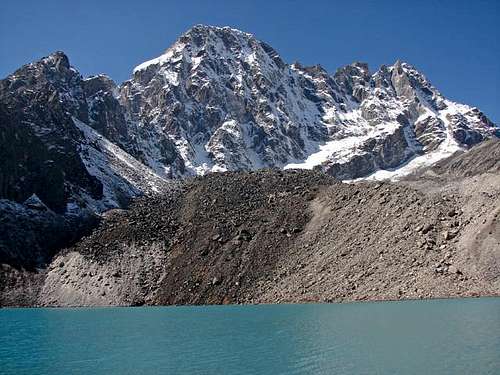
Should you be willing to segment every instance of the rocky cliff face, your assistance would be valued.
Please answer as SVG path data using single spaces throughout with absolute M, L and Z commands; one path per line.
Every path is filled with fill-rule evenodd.
M 80 85 L 81 79 L 80 75 L 70 67 L 67 57 L 61 53 L 56 53 L 33 64 L 25 66 L 0 82 L 1 121 L 2 141 L 1 149 L 4 154 L 0 161 L 3 165 L 0 171 L 2 175 L 2 197 L 19 201 L 25 200 L 33 193 L 37 194 L 48 207 L 57 212 L 64 212 L 70 195 L 77 189 L 85 190 L 92 199 L 102 198 L 102 184 L 88 172 L 78 154 L 79 134 L 71 119 L 72 114 L 87 120 L 87 108 Z
M 94 214 L 115 207 L 125 207 L 131 198 L 148 193 L 160 192 L 168 186 L 167 182 L 122 149 L 134 143 L 126 126 L 124 111 L 118 101 L 112 96 L 113 84 L 102 76 L 84 80 L 78 72 L 69 65 L 68 59 L 63 53 L 57 52 L 32 64 L 26 65 L 0 82 L 0 262 L 30 267 L 39 266 L 47 262 L 55 251 L 71 243 L 97 223 Z M 41 203 L 35 210 L 29 200 L 34 197 Z
M 383 66 L 373 74 L 365 63 L 356 63 L 343 67 L 331 75 L 319 66 L 287 65 L 273 48 L 249 34 L 234 29 L 197 25 L 181 36 L 164 54 L 135 68 L 131 79 L 118 86 L 104 74 L 84 79 L 69 63 L 68 59 L 61 51 L 23 67 L 0 82 L 0 109 L 4 158 L 1 173 L 1 197 L 21 201 L 35 193 L 52 209 L 62 212 L 75 205 L 100 210 L 120 206 L 130 197 L 160 189 L 164 179 L 228 170 L 250 170 L 267 167 L 288 168 L 320 168 L 343 180 L 366 176 L 381 169 L 396 169 L 406 162 L 425 154 L 433 154 L 432 161 L 493 136 L 498 130 L 478 109 L 454 103 L 445 98 L 414 67 L 399 61 L 392 66 Z
M 16 203 L 9 200 L 0 199 L 0 264 L 7 264 L 32 270 L 45 265 L 50 262 L 53 255 L 60 249 L 73 243 L 89 232 L 98 224 L 98 218 L 90 213 L 82 214 L 78 216 L 70 215 L 61 215 L 54 212 L 42 203 L 37 196 L 34 195 L 22 203 Z
M 169 153 L 170 160 L 177 160 L 167 170 L 170 175 L 202 174 L 210 171 L 255 169 L 265 167 L 292 168 L 320 168 L 342 179 L 362 177 L 381 169 L 394 169 L 412 158 L 428 153 L 444 156 L 492 136 L 495 131 L 494 125 L 477 109 L 454 103 L 446 99 L 412 66 L 400 62 L 371 74 L 366 64 L 357 63 L 341 68 L 332 76 L 319 66 L 304 67 L 299 64 L 287 65 L 271 47 L 248 34 L 229 28 L 197 26 L 183 35 L 161 56 L 136 67 L 132 78 L 120 87 L 122 104 L 130 111 L 133 122 L 168 138 L 175 147 L 175 152 Z M 153 146 L 148 152 L 150 166 L 161 165 L 159 172 L 165 172 L 163 162 L 152 154 L 164 155 Z
M 80 212 L 87 209 L 98 211 L 124 205 L 127 200 L 144 192 L 160 189 L 164 181 L 123 149 L 134 150 L 133 136 L 127 127 L 124 110 L 113 94 L 116 89 L 112 81 L 103 76 L 89 78 L 84 80 L 78 72 L 69 65 L 68 59 L 62 52 L 57 52 L 33 64 L 26 65 L 0 82 L 0 137 L 2 157 L 0 163 L 1 198 L 22 202 L 33 194 L 37 195 L 50 210 L 60 214 Z
M 235 29 L 198 25 L 186 32 L 162 55 L 135 68 L 130 80 L 118 85 L 105 75 L 83 78 L 70 64 L 67 56 L 59 52 L 27 65 L 0 81 L 0 198 L 21 204 L 34 194 L 50 211 L 63 219 L 125 206 L 132 197 L 165 192 L 171 188 L 173 179 L 220 171 L 251 170 L 262 168 L 293 168 L 320 169 L 340 179 L 354 179 L 371 175 L 375 178 L 407 173 L 498 134 L 498 129 L 478 109 L 448 101 L 420 72 L 409 64 L 398 62 L 372 73 L 365 63 L 353 63 L 331 74 L 319 66 L 308 67 L 285 63 L 273 48 L 249 34 Z

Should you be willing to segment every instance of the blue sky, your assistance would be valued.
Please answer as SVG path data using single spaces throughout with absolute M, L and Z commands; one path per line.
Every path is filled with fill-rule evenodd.
M 373 71 L 383 64 L 391 64 L 399 58 L 416 66 L 449 98 L 479 107 L 496 123 L 500 123 L 500 1 L 447 1 L 383 1 L 271 1 L 207 1 L 150 1 L 146 0 L 98 1 L 20 1 L 3 0 L 0 4 L 0 76 L 4 77 L 21 65 L 40 58 L 56 50 L 61 50 L 68 54 L 71 62 L 83 75 L 106 73 L 119 83 L 129 77 L 134 66 L 160 54 L 182 33 L 195 24 L 201 23 L 222 26 L 228 25 L 254 34 L 274 47 L 287 62 L 299 61 L 304 64 L 320 64 L 332 73 L 340 66 L 356 61 L 367 61 Z

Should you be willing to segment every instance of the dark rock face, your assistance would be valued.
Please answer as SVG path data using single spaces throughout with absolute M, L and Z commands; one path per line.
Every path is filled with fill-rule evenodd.
M 415 134 L 416 138 L 423 147 L 427 150 L 431 151 L 436 149 L 439 145 L 446 137 L 446 130 L 444 125 L 442 121 L 436 118 L 429 117 L 417 123 L 415 127 Z
M 139 149 L 137 132 L 131 131 L 124 108 L 117 99 L 118 87 L 106 76 L 92 77 L 84 80 L 76 70 L 70 67 L 68 59 L 62 52 L 57 52 L 34 63 L 24 66 L 0 82 L 0 152 L 2 156 L 0 163 L 0 197 L 20 202 L 35 194 L 54 212 L 64 214 L 70 204 L 83 210 L 88 209 L 100 211 L 114 206 L 108 199 L 114 184 L 128 184 L 128 189 L 120 188 L 127 198 L 135 196 L 141 189 L 124 174 L 114 177 L 117 168 L 110 159 L 111 154 L 122 153 L 133 170 L 136 165 L 141 166 L 131 155 L 143 156 Z M 118 149 L 108 150 L 115 144 L 124 151 Z
M 408 155 L 408 142 L 405 137 L 403 128 L 398 130 L 385 138 L 378 138 L 370 139 L 360 146 L 361 152 L 351 158 L 348 162 L 332 164 L 327 165 L 324 170 L 329 174 L 345 180 L 359 178 L 365 176 L 378 169 L 391 169 L 395 168 L 401 164 L 401 160 L 405 160 L 412 154 Z
M 138 178 L 130 179 L 127 167 L 118 169 L 112 163 L 111 152 L 102 149 L 109 141 L 99 142 L 96 137 L 89 139 L 89 135 L 76 126 L 77 121 L 88 123 L 123 147 L 128 146 L 128 133 L 122 108 L 111 94 L 114 84 L 105 78 L 84 81 L 76 70 L 70 67 L 68 59 L 62 52 L 56 52 L 40 61 L 24 66 L 0 82 L 0 201 L 0 263 L 6 263 L 20 267 L 37 267 L 50 261 L 51 256 L 61 248 L 70 244 L 96 224 L 93 212 L 124 204 L 132 197 L 144 192 L 135 185 Z M 132 156 L 125 164 L 134 163 Z M 146 170 L 143 166 L 139 173 L 143 175 Z M 116 176 L 115 170 L 120 170 L 121 176 Z M 120 193 L 112 194 L 114 190 Z
M 97 131 L 111 141 L 119 145 L 123 148 L 134 147 L 130 143 L 131 141 L 124 111 L 114 94 L 118 93 L 118 88 L 114 82 L 106 76 L 101 75 L 88 78 L 82 81 L 82 85 L 88 106 L 89 115 L 88 124 Z
M 366 63 L 358 62 L 343 67 L 337 70 L 334 76 L 335 80 L 343 91 L 353 97 L 358 102 L 362 102 L 367 97 L 368 93 L 364 87 L 368 87 L 371 79 L 368 66 Z
M 366 139 L 353 149 L 353 156 L 341 162 L 335 162 L 331 161 L 315 169 L 321 169 L 327 173 L 343 180 L 357 179 L 368 175 L 374 171 L 382 169 L 385 170 L 395 170 L 401 165 L 402 161 L 421 155 L 423 152 L 421 147 L 415 147 L 416 142 L 416 136 L 413 131 L 411 124 L 405 116 L 399 115 L 396 120 L 402 126 L 383 136 Z
M 87 120 L 87 109 L 83 94 L 78 88 L 82 77 L 69 67 L 68 58 L 63 54 L 58 52 L 36 63 L 25 66 L 0 82 L 0 134 L 2 154 L 0 171 L 2 183 L 1 198 L 23 201 L 34 193 L 49 207 L 57 212 L 64 212 L 69 198 L 74 190 L 80 188 L 86 191 L 93 199 L 102 198 L 102 187 L 99 181 L 89 174 L 79 156 L 78 149 L 81 137 L 80 133 L 73 123 L 71 115 Z
M 67 216 L 59 215 L 40 204 L 41 200 L 36 203 L 34 198 L 30 198 L 26 203 L 20 204 L 4 199 L 0 199 L 0 264 L 4 263 L 33 270 L 34 268 L 43 266 L 49 262 L 54 254 L 60 249 L 71 244 L 86 234 L 98 224 L 98 218 L 90 213 L 79 216 Z

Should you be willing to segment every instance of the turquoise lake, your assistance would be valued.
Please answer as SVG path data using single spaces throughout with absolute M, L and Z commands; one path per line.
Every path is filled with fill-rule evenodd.
M 46 309 L 0 309 L 0 374 L 308 374 L 500 374 L 500 298 L 333 304 L 185 307 Z

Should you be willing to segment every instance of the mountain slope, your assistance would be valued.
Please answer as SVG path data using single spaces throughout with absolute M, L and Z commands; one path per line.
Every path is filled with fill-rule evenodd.
M 340 179 L 365 177 L 374 173 L 373 178 L 409 173 L 417 167 L 429 165 L 444 157 L 495 136 L 499 130 L 478 109 L 448 101 L 411 65 L 399 62 L 371 73 L 366 64 L 357 63 L 341 68 L 332 76 L 319 66 L 287 65 L 271 47 L 250 34 L 229 28 L 198 25 L 186 32 L 162 56 L 137 66 L 131 79 L 118 86 L 105 75 L 84 78 L 70 65 L 67 56 L 59 52 L 20 69 L 0 82 L 0 110 L 5 157 L 1 172 L 3 183 L 0 197 L 22 201 L 35 192 L 50 208 L 63 212 L 76 206 L 99 211 L 122 205 L 131 197 L 164 189 L 165 179 L 204 174 L 211 171 L 248 170 L 271 167 L 284 168 L 318 168 Z M 28 144 L 37 150 L 38 160 L 21 149 Z M 116 146 L 122 157 L 114 157 L 108 148 Z M 31 160 L 28 166 L 15 161 L 27 158 Z M 100 134 L 99 142 L 90 129 Z
M 2 157 L 0 163 L 1 198 L 10 199 L 21 203 L 35 193 L 50 209 L 59 214 L 75 214 L 87 210 L 98 212 L 111 208 L 124 206 L 130 198 L 149 192 L 158 192 L 166 186 L 167 182 L 156 175 L 129 154 L 109 140 L 99 135 L 84 123 L 91 124 L 123 148 L 130 137 L 125 122 L 120 121 L 121 105 L 113 98 L 107 98 L 111 102 L 106 109 L 111 113 L 110 106 L 114 104 L 116 122 L 109 121 L 110 116 L 106 116 L 107 122 L 101 125 L 96 121 L 95 98 L 89 95 L 89 83 L 74 69 L 70 67 L 68 59 L 63 53 L 58 52 L 37 62 L 23 67 L 0 82 L 0 137 Z
M 497 132 L 495 127 L 478 109 L 448 101 L 411 65 L 400 62 L 370 74 L 367 64 L 357 63 L 341 68 L 332 77 L 319 66 L 305 68 L 299 64 L 287 65 L 271 47 L 248 34 L 234 29 L 198 25 L 184 34 L 162 56 L 135 67 L 132 79 L 120 86 L 121 102 L 130 110 L 132 121 L 170 139 L 175 145 L 180 168 L 170 168 L 174 175 L 202 174 L 210 171 L 252 169 L 267 167 L 290 168 L 320 168 L 343 180 L 366 176 L 380 169 L 396 169 L 404 163 L 423 154 L 433 154 L 429 158 L 419 160 L 421 164 L 429 164 L 456 151 L 475 144 Z
M 466 153 L 456 154 L 418 175 L 397 183 L 359 182 L 344 184 L 324 174 L 313 171 L 270 171 L 218 173 L 187 180 L 167 196 L 135 200 L 129 210 L 114 210 L 107 213 L 99 228 L 68 249 L 59 252 L 44 272 L 29 273 L 4 265 L 0 273 L 0 305 L 88 306 L 107 305 L 312 302 L 500 295 L 500 171 L 497 166 L 500 141 L 489 141 Z
M 0 219 L 15 224 L 17 211 L 22 228 L 38 228 L 38 223 L 45 218 L 49 227 L 66 233 L 79 218 L 94 223 L 94 216 L 110 209 L 126 207 L 131 199 L 145 195 L 164 195 L 175 189 L 173 180 L 219 171 L 254 170 L 262 168 L 318 169 L 340 179 L 400 177 L 434 163 L 456 151 L 464 150 L 498 134 L 498 128 L 478 109 L 449 101 L 414 67 L 401 61 L 372 73 L 366 64 L 356 63 L 340 68 L 332 75 L 319 66 L 308 67 L 285 63 L 274 49 L 250 34 L 227 27 L 197 25 L 182 35 L 164 54 L 135 68 L 130 80 L 118 86 L 106 75 L 83 78 L 61 51 L 24 66 L 0 81 L 0 199 L 7 200 L 0 207 Z M 65 235 L 66 240 L 49 247 L 43 245 L 43 234 L 35 229 L 27 238 L 32 238 L 32 243 L 24 243 L 19 262 L 31 265 L 47 262 L 58 247 L 69 245 L 74 238 Z M 15 262 L 16 236 L 3 235 L 0 239 L 0 258 Z M 40 213 L 29 206 L 30 197 L 36 197 L 47 212 Z M 34 248 L 32 260 L 23 250 Z
M 108 216 L 99 229 L 69 249 L 60 253 L 48 268 L 34 303 L 53 306 L 171 304 L 260 303 L 420 298 L 485 295 L 500 295 L 499 250 L 500 238 L 498 173 L 491 176 L 497 184 L 480 185 L 471 181 L 429 190 L 415 189 L 402 184 L 363 182 L 346 185 L 315 171 L 273 171 L 217 173 L 189 180 L 173 196 L 137 200 L 128 211 L 116 212 Z M 488 186 L 489 196 L 481 193 L 481 186 Z

